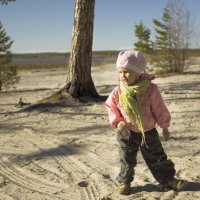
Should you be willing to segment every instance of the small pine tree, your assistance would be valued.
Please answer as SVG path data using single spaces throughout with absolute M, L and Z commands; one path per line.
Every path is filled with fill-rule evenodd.
M 155 46 L 154 57 L 155 65 L 160 68 L 162 72 L 175 72 L 182 73 L 187 66 L 186 59 L 190 58 L 189 57 L 188 52 L 190 44 L 192 37 L 195 33 L 194 32 L 193 21 L 191 21 L 190 12 L 184 7 L 184 3 L 179 0 L 168 0 L 162 16 L 162 20 L 160 21 L 154 19 L 153 22 L 155 26 L 156 35 Z
M 2 24 L 0 21 L 0 90 L 1 92 L 3 88 L 5 89 L 9 89 L 10 87 L 14 87 L 15 83 L 17 83 L 19 80 L 19 76 L 17 76 L 17 72 L 16 67 L 15 67 L 11 65 L 10 64 L 12 60 L 12 55 L 10 49 L 13 43 L 13 42 L 4 29 Z
M 146 27 L 145 26 L 141 20 L 138 25 L 137 23 L 135 26 L 135 36 L 137 37 L 137 41 L 135 44 L 134 42 L 135 50 L 145 53 L 149 53 L 151 52 L 153 48 L 153 44 L 150 40 L 150 34 L 151 34 L 150 30 Z
M 162 22 L 158 21 L 157 19 L 153 19 L 153 22 L 155 26 L 156 38 L 155 44 L 155 48 L 161 50 L 165 49 L 169 49 L 170 47 L 169 39 L 170 33 L 169 35 L 170 25 L 170 18 L 167 7 L 166 9 L 165 7 L 164 10 L 162 18 Z
M 165 7 L 164 10 L 162 17 L 162 21 L 156 20 L 158 19 L 153 19 L 153 22 L 155 26 L 154 28 L 156 33 L 154 45 L 154 56 L 152 56 L 152 59 L 151 59 L 155 66 L 156 67 L 157 67 L 159 72 L 165 73 L 171 71 L 172 71 L 173 66 L 172 62 L 171 45 L 172 45 L 170 37 L 173 35 L 170 33 L 171 27 L 171 18 L 169 14 L 169 11 L 167 7 Z

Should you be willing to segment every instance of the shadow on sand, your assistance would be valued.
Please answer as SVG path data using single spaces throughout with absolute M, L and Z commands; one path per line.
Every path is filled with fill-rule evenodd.
M 43 159 L 47 157 L 58 157 L 63 156 L 65 157 L 76 154 L 80 154 L 81 151 L 84 146 L 83 145 L 73 144 L 68 144 L 64 145 L 59 145 L 58 147 L 46 149 L 41 149 L 40 151 L 34 152 L 28 155 L 17 157 L 12 159 L 12 162 L 19 163 L 23 161 L 23 160 L 26 161 L 35 160 L 39 160 Z
M 131 187 L 131 194 L 133 194 L 143 192 L 163 192 L 162 189 L 161 185 L 160 184 L 158 185 L 151 184 L 147 184 L 143 186 L 141 186 Z M 198 182 L 191 182 L 187 181 L 185 184 L 185 185 L 181 191 L 178 192 L 194 191 L 195 192 L 200 191 L 200 183 Z

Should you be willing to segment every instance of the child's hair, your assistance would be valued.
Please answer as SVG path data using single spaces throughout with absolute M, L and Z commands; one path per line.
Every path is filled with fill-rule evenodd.
M 145 69 L 147 63 L 145 58 L 142 53 L 138 52 L 139 51 L 128 50 L 124 50 L 119 53 L 118 56 L 116 64 L 117 64 L 117 69 L 122 68 L 120 67 L 127 68 L 134 71 L 135 72 L 140 75 Z

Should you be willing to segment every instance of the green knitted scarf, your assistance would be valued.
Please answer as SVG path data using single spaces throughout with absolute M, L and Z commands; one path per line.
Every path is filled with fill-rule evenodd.
M 142 118 L 138 102 L 136 96 L 136 95 L 144 93 L 146 89 L 147 89 L 150 83 L 150 81 L 148 80 L 144 80 L 132 85 L 130 85 L 130 86 L 122 82 L 120 82 L 120 87 L 122 92 L 120 96 L 120 102 L 124 111 L 129 118 L 132 123 L 137 126 L 137 128 L 141 131 L 142 135 L 142 140 L 141 144 L 143 145 L 145 142 L 144 128 L 143 127 Z

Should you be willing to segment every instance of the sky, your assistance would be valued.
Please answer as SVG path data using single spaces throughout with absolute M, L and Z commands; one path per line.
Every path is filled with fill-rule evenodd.
M 0 20 L 7 33 L 14 42 L 11 48 L 12 53 L 24 53 L 47 52 L 70 52 L 71 48 L 71 42 L 74 17 L 74 5 L 75 0 L 16 0 L 15 2 L 11 2 L 7 5 L 0 5 Z M 136 39 L 134 35 L 134 26 L 142 20 L 145 26 L 150 29 L 153 37 L 154 31 L 152 19 L 156 19 L 160 20 L 162 16 L 163 10 L 168 0 L 96 0 L 95 7 L 94 29 L 93 38 L 93 50 L 113 50 L 132 49 Z M 196 24 L 200 24 L 200 16 L 199 12 L 200 4 L 200 0 L 183 0 L 187 9 L 189 10 L 193 17 Z

